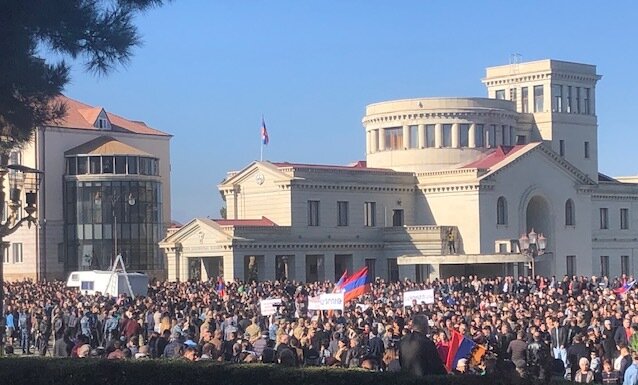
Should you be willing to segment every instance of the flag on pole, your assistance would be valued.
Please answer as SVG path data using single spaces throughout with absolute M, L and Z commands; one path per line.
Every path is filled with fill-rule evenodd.
M 343 285 L 347 278 L 347 270 L 345 270 L 343 274 L 339 280 L 335 285 L 335 289 L 334 287 L 333 293 L 337 293 L 341 291 Z
M 621 287 L 613 290 L 614 293 L 618 295 L 621 295 L 626 293 L 633 287 L 636 282 L 636 280 L 631 280 L 633 281 L 627 282 Z
M 448 354 L 445 364 L 448 371 L 451 371 L 456 368 L 458 361 L 463 358 L 471 358 L 476 359 L 481 357 L 484 353 L 482 350 L 476 352 L 477 357 L 474 357 L 475 349 L 478 344 L 454 330 L 450 340 Z
M 269 137 L 265 122 L 265 121 L 262 115 L 261 130 L 261 132 L 262 144 L 267 145 L 268 145 L 269 141 Z

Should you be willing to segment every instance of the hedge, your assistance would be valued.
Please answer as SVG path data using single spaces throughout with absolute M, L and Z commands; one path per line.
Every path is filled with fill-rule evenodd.
M 417 378 L 401 373 L 384 373 L 332 368 L 306 368 L 302 369 L 286 368 L 271 365 L 249 364 L 237 365 L 202 362 L 191 363 L 183 361 L 115 361 L 99 359 L 54 359 L 25 357 L 0 359 L 0 384 L 5 385 L 217 385 L 247 384 L 254 385 L 394 385 L 509 385 L 516 383 L 514 379 L 505 376 L 495 377 L 465 376 L 434 376 L 423 378 Z

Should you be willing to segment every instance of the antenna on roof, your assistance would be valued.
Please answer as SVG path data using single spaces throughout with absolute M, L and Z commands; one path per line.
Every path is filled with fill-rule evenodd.
M 511 74 L 517 74 L 519 70 L 519 66 L 522 61 L 522 55 L 519 53 L 512 53 L 510 56 L 510 70 Z

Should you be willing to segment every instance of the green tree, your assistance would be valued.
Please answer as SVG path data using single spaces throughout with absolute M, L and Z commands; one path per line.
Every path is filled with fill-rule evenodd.
M 132 48 L 140 44 L 140 36 L 133 22 L 133 16 L 152 7 L 161 5 L 164 0 L 5 0 L 0 2 L 0 153 L 29 141 L 35 128 L 63 118 L 65 114 L 65 105 L 53 103 L 53 99 L 60 94 L 69 80 L 69 65 L 62 59 L 56 62 L 49 62 L 41 56 L 42 50 L 48 50 L 63 58 L 83 59 L 87 70 L 99 74 L 106 74 L 117 64 L 126 63 L 132 55 Z

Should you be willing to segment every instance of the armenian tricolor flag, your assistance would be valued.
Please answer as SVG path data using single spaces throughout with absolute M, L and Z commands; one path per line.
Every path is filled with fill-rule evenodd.
M 262 144 L 267 145 L 268 145 L 269 141 L 269 137 L 265 122 L 265 121 L 262 115 L 261 130 L 261 132 Z
M 369 285 L 367 285 L 368 268 L 364 267 L 349 277 L 342 283 L 341 288 L 344 292 L 344 301 L 346 302 L 354 299 L 366 293 L 369 289 Z
M 633 287 L 636 282 L 636 280 L 631 280 L 633 281 L 627 282 L 621 287 L 613 290 L 614 293 L 618 295 L 621 295 L 626 293 Z
M 479 363 L 486 352 L 486 348 L 475 343 L 475 342 L 456 331 L 452 331 L 452 335 L 450 340 L 448 353 L 445 365 L 448 371 L 451 371 L 456 368 L 458 361 L 463 358 L 467 359 L 469 358 L 471 363 L 475 365 Z
M 225 284 L 221 276 L 220 278 L 219 276 L 216 288 L 216 293 L 217 291 L 218 296 L 223 297 L 225 294 Z

